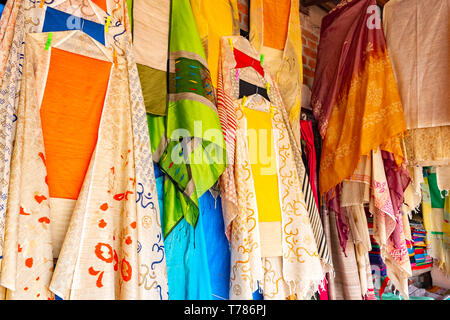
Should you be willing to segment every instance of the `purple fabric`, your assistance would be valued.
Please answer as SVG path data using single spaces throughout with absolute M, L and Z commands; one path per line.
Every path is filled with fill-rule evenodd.
M 349 236 L 349 228 L 345 208 L 340 207 L 340 198 L 339 198 L 341 190 L 341 186 L 340 184 L 331 189 L 327 194 L 327 205 L 329 209 L 335 212 L 338 235 L 341 247 L 346 258 L 347 257 L 346 252 L 346 244 L 348 240 Z
M 403 243 L 400 239 L 399 233 L 403 231 L 403 223 L 402 216 L 401 207 L 404 201 L 404 192 L 409 184 L 411 180 L 409 173 L 407 169 L 402 167 L 398 167 L 396 163 L 393 155 L 389 152 L 382 150 L 382 157 L 387 180 L 389 190 L 392 203 L 397 224 L 391 236 L 394 243 L 395 248 L 399 248 Z

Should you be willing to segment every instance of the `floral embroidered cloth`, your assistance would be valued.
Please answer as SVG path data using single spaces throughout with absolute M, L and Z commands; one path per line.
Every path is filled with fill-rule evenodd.
M 29 33 L 26 38 L 26 62 L 18 112 L 17 138 L 12 160 L 12 169 L 6 226 L 5 245 L 1 284 L 9 289 L 7 297 L 13 299 L 51 298 L 54 293 L 65 299 L 159 299 L 167 296 L 167 288 L 164 282 L 165 272 L 164 254 L 161 232 L 156 230 L 159 217 L 157 203 L 147 202 L 148 212 L 139 210 L 143 186 L 135 170 L 134 153 L 140 150 L 134 146 L 131 101 L 129 93 L 127 60 L 118 56 L 114 64 L 113 50 L 105 48 L 80 31 L 53 33 L 52 48 L 46 51 L 47 33 Z M 86 63 L 109 64 L 109 80 L 99 127 L 97 143 L 75 206 L 54 273 L 51 234 L 53 205 L 48 202 L 52 185 L 48 183 L 51 173 L 48 169 L 44 137 L 41 132 L 41 115 L 46 113 L 40 107 L 40 97 L 44 96 L 44 104 L 48 92 L 59 83 L 51 81 L 42 82 L 48 69 L 49 75 L 47 80 L 51 80 L 52 70 L 68 54 L 78 55 L 74 61 L 84 61 L 85 65 L 78 63 L 79 68 L 87 67 Z M 97 78 L 99 68 L 84 70 L 85 77 L 94 74 Z
M 136 213 L 140 223 L 136 221 L 136 231 L 144 240 L 138 244 L 139 251 L 138 258 L 142 263 L 140 268 L 144 268 L 139 277 L 140 298 L 167 298 L 167 282 L 161 232 L 159 220 L 159 207 L 155 197 L 156 193 L 153 171 L 153 166 L 151 161 L 150 144 L 145 113 L 137 71 L 124 28 L 120 15 L 117 21 L 115 17 L 110 18 L 109 33 L 104 27 L 107 46 L 113 46 L 114 50 L 110 52 L 112 62 L 121 59 L 127 70 L 122 76 L 127 80 L 121 83 L 127 86 L 123 90 L 129 102 L 128 106 L 132 109 L 131 113 L 132 129 L 132 148 L 130 152 L 134 162 L 135 187 Z M 81 17 L 94 19 L 96 23 L 105 23 L 106 15 L 97 7 L 89 2 L 75 6 L 75 12 L 79 12 Z M 11 54 L 8 63 L 12 65 L 9 81 L 7 88 L 18 92 L 20 87 L 16 86 L 14 82 L 19 80 L 22 73 L 17 62 L 18 56 Z M 8 112 L 14 115 L 14 107 L 17 102 L 10 100 L 14 95 L 8 94 Z M 22 23 L 16 23 L 16 37 L 23 37 L 25 31 Z M 66 10 L 68 2 L 62 1 L 55 1 L 52 5 L 59 9 Z M 40 8 L 35 4 L 30 2 L 30 6 L 35 9 L 24 11 L 33 17 L 32 12 L 40 9 L 44 13 L 47 7 Z M 13 42 L 13 46 L 22 52 L 24 47 L 22 40 Z M 51 219 L 52 238 L 56 227 L 54 222 L 62 219 Z M 68 210 L 67 220 L 63 224 L 67 226 L 70 220 L 71 210 Z M 29 31 L 34 32 L 39 31 L 44 21 L 35 29 L 31 28 Z M 10 134 L 5 143 L 12 143 L 12 138 Z M 14 126 L 8 126 L 9 130 L 14 134 Z M 58 292 L 65 298 L 69 298 L 66 293 Z M 98 50 L 103 46 L 99 45 L 94 48 Z M 6 118 L 12 122 L 15 117 Z M 124 261 L 124 271 L 128 265 Z M 58 277 L 54 276 L 53 280 Z

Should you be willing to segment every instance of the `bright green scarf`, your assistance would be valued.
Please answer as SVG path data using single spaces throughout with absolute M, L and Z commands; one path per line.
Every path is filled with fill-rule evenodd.
M 215 94 L 212 85 L 204 51 L 191 8 L 189 0 L 177 0 L 171 2 L 171 20 L 170 24 L 168 85 L 169 89 L 167 113 L 165 117 L 149 116 L 149 125 L 153 140 L 160 142 L 152 147 L 155 149 L 154 159 L 160 166 L 167 176 L 164 184 L 164 207 L 163 232 L 166 237 L 179 221 L 184 217 L 188 223 L 195 227 L 199 215 L 198 198 L 215 184 L 226 167 L 226 156 L 224 140 L 216 107 Z M 161 134 L 162 127 L 166 128 L 165 133 Z M 165 120 L 164 127 L 161 123 Z

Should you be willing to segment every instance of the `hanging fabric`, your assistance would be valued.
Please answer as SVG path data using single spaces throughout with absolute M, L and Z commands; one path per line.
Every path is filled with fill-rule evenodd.
M 197 27 L 204 49 L 211 77 L 211 81 L 214 88 L 217 88 L 217 80 L 219 60 L 219 56 L 220 40 L 222 36 L 226 36 L 239 35 L 239 15 L 237 3 L 237 0 L 220 0 L 216 1 L 200 0 L 190 0 L 190 2 Z
M 163 232 L 166 237 L 183 217 L 191 225 L 195 227 L 199 213 L 198 204 L 198 199 L 216 183 L 226 166 L 225 146 L 215 102 L 215 95 L 212 87 L 205 55 L 190 6 L 189 1 L 172 1 L 169 47 L 169 77 L 170 81 L 167 114 L 165 121 L 165 133 L 158 146 L 153 158 L 170 178 L 165 185 L 165 215 L 163 223 Z
M 303 81 L 302 58 L 302 50 L 299 1 L 252 0 L 249 15 L 250 24 L 249 28 L 250 32 L 249 37 L 251 43 L 259 55 L 264 55 L 264 60 L 262 64 L 272 75 L 279 90 L 289 118 L 289 123 L 292 128 L 296 143 L 300 148 L 300 128 L 301 88 Z
M 170 16 L 170 0 L 161 1 L 155 0 L 133 0 L 133 51 L 135 55 L 147 113 L 161 116 L 166 115 L 168 86 L 167 81 L 167 68 Z
M 128 157 L 130 163 L 134 162 L 136 165 L 133 170 L 135 177 L 133 185 L 136 189 L 133 193 L 136 203 L 135 208 L 136 224 L 132 223 L 132 227 L 137 233 L 138 237 L 136 241 L 130 238 L 127 242 L 134 241 L 133 247 L 139 242 L 138 246 L 139 252 L 137 256 L 139 266 L 135 271 L 141 268 L 148 268 L 151 264 L 153 271 L 142 271 L 143 277 L 139 279 L 138 289 L 134 294 L 143 299 L 151 297 L 158 299 L 167 297 L 167 281 L 165 267 L 164 252 L 159 220 L 159 205 L 151 200 L 152 194 L 156 194 L 153 172 L 153 164 L 148 162 L 150 148 L 145 146 L 150 144 L 142 101 L 138 99 L 130 99 L 131 95 L 138 98 L 141 91 L 137 76 L 137 70 L 129 47 L 129 43 L 126 37 L 123 25 L 114 17 L 105 38 L 108 44 L 115 48 L 110 50 L 110 59 L 116 69 L 121 60 L 125 68 L 121 84 L 127 86 L 122 92 L 130 92 L 125 97 L 124 108 L 131 108 L 132 134 L 129 135 L 132 145 Z M 94 5 L 89 4 L 79 11 L 99 22 L 105 21 L 106 14 Z M 70 272 L 67 266 L 71 266 L 65 258 L 69 255 L 69 261 L 73 261 L 73 244 L 64 244 L 58 261 L 65 261 L 66 267 L 62 267 L 64 277 L 68 279 L 66 272 Z M 66 286 L 64 290 L 51 288 L 53 292 L 57 291 L 64 299 L 71 295 L 66 293 L 67 283 L 63 285 L 59 282 L 58 267 L 57 263 L 57 270 L 51 281 L 61 288 Z M 48 37 L 44 43 L 43 48 L 47 48 L 50 52 L 55 40 L 55 32 L 52 38 Z M 16 67 L 10 69 L 14 78 L 9 79 L 16 81 L 21 76 L 21 71 Z M 24 33 L 22 25 L 18 22 L 15 35 L 23 37 Z M 56 226 L 55 221 L 63 221 L 54 217 L 50 221 L 52 236 Z M 55 8 L 61 9 L 65 8 L 66 1 L 54 2 Z M 125 277 L 127 280 L 128 265 L 126 260 L 123 264 Z M 69 220 L 65 220 L 65 228 L 74 229 L 73 225 L 67 226 Z M 13 59 L 14 55 L 11 55 L 10 63 L 16 63 Z M 36 29 L 29 30 L 36 33 L 42 25 Z M 156 282 L 152 280 L 153 286 L 149 282 L 151 278 L 155 279 L 156 275 Z M 33 10 L 28 10 L 26 14 L 32 14 Z M 102 45 L 100 44 L 95 48 L 101 49 Z M 77 292 L 72 296 L 74 297 L 81 293 Z M 9 105 L 14 106 L 14 99 Z M 42 10 L 46 10 L 47 6 L 43 6 Z M 11 87 L 16 91 L 20 88 Z M 18 50 L 24 50 L 22 45 Z M 156 218 L 151 218 L 156 212 Z M 101 52 L 107 51 L 104 47 Z M 66 210 L 70 217 L 71 212 Z M 101 272 L 97 273 L 100 279 Z M 83 20 L 74 16 L 79 21 Z M 13 43 L 25 43 L 22 41 Z M 118 237 L 119 241 L 124 239 Z M 56 244 L 49 242 L 52 246 Z M 75 267 L 75 272 L 79 271 Z M 127 198 L 131 197 L 128 193 Z M 155 247 L 159 248 L 156 252 Z
M 223 37 L 221 47 L 221 63 L 218 82 L 219 112 L 229 154 L 233 155 L 231 162 L 232 173 L 221 176 L 221 182 L 225 225 L 231 246 L 231 276 L 230 299 L 251 299 L 255 290 L 261 288 L 265 299 L 283 299 L 288 298 L 309 299 L 317 289 L 324 276 L 310 220 L 297 171 L 289 127 L 285 111 L 275 84 L 269 75 L 263 78 L 252 66 L 235 69 L 241 54 L 235 55 L 233 51 L 237 50 L 254 59 L 257 54 L 248 41 L 242 37 Z M 266 121 L 273 132 L 273 144 L 275 155 L 276 165 L 261 167 L 251 165 L 251 150 L 249 146 L 252 131 L 247 131 L 253 126 L 263 126 Z M 264 213 L 264 198 L 268 194 L 262 185 L 256 190 L 256 177 L 259 170 L 275 170 L 278 189 L 275 193 L 280 211 L 272 210 L 262 221 L 260 214 Z M 264 87 L 269 83 L 270 102 L 257 95 L 238 100 L 239 79 Z M 288 187 L 287 178 L 294 184 L 296 188 Z M 303 231 L 300 235 L 296 230 L 301 226 Z M 299 203 L 292 208 L 288 203 Z M 255 114 L 262 120 L 255 121 Z M 281 234 L 276 234 L 275 230 L 280 230 Z M 279 281 L 278 292 L 276 285 Z M 250 226 L 247 221 L 252 221 Z M 249 120 L 252 114 L 253 120 Z

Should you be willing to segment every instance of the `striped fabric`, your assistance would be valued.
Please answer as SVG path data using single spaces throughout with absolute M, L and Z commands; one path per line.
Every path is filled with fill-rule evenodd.
M 236 134 L 236 129 L 237 125 L 236 121 L 236 117 L 234 109 L 233 100 L 224 92 L 223 87 L 223 81 L 220 69 L 219 72 L 217 92 L 217 98 L 218 112 L 227 149 L 228 163 L 234 163 L 234 157 Z
M 332 267 L 332 261 L 325 237 L 322 222 L 316 204 L 307 173 L 305 170 L 302 187 L 302 190 L 309 215 L 310 221 L 313 231 L 314 236 L 316 241 L 319 255 L 324 263 L 331 269 Z M 331 271 L 326 269 L 325 271 Z

